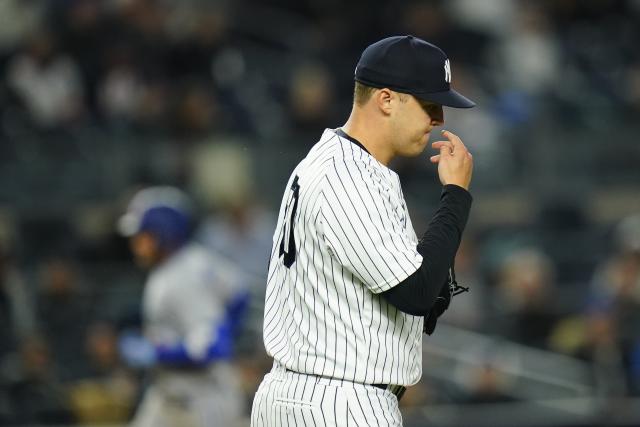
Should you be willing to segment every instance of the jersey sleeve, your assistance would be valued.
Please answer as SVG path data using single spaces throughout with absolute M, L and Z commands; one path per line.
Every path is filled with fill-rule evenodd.
M 329 252 L 337 259 L 339 263 L 355 275 L 374 293 L 383 292 L 395 286 L 417 270 L 422 262 L 422 257 L 417 250 L 417 243 L 406 228 L 407 218 L 403 218 L 398 197 L 387 180 L 377 175 L 363 163 L 350 161 L 343 162 L 336 160 L 327 174 L 322 187 L 322 200 L 320 211 L 322 237 Z
M 206 283 L 198 283 L 196 286 L 192 285 L 188 289 L 184 289 L 176 301 L 176 305 L 180 307 L 179 312 L 175 314 L 180 316 L 183 330 L 183 342 L 187 352 L 193 359 L 197 360 L 205 357 L 208 347 L 217 339 L 216 328 L 223 318 L 223 309 L 217 296 L 207 287 Z
M 207 350 L 217 338 L 217 327 L 224 317 L 224 308 L 225 290 L 220 286 L 223 281 L 209 255 L 204 249 L 194 246 L 180 259 L 181 264 L 173 270 L 170 278 L 173 282 L 171 297 L 171 317 L 177 322 L 184 347 L 188 355 L 194 360 L 200 360 L 206 357 Z

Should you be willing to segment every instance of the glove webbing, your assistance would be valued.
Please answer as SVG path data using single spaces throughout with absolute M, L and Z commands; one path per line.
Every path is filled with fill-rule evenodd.
M 458 284 L 456 280 L 454 267 L 452 266 L 449 270 L 449 274 L 448 283 L 444 285 L 429 314 L 425 318 L 423 332 L 429 335 L 431 335 L 435 329 L 437 320 L 448 308 L 451 302 L 453 296 L 469 291 L 469 288 Z

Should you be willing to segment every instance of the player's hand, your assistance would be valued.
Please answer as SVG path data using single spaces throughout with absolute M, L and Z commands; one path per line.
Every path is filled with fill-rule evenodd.
M 156 354 L 154 346 L 148 341 L 140 335 L 132 333 L 124 333 L 120 338 L 118 344 L 120 355 L 127 365 L 133 368 L 145 368 L 151 366 L 156 361 Z
M 441 152 L 437 155 L 431 156 L 430 161 L 438 164 L 438 172 L 440 180 L 443 185 L 452 184 L 460 186 L 467 190 L 469 189 L 473 167 L 473 158 L 458 136 L 446 130 L 441 133 L 448 140 L 444 141 L 437 141 L 432 144 L 433 148 Z

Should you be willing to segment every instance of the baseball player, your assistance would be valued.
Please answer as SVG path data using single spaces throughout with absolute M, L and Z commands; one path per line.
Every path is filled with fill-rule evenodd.
M 130 237 L 132 251 L 139 265 L 150 271 L 143 295 L 143 336 L 127 333 L 120 340 L 120 351 L 125 361 L 132 367 L 152 369 L 152 380 L 132 423 L 135 427 L 206 426 L 235 426 L 242 412 L 242 396 L 236 376 L 228 362 L 232 352 L 233 337 L 247 302 L 247 294 L 239 285 L 239 276 L 227 265 L 197 243 L 189 241 L 193 221 L 188 199 L 184 193 L 172 187 L 153 187 L 140 191 L 132 200 L 125 215 L 120 219 L 119 228 L 122 234 Z
M 450 132 L 442 132 L 446 139 L 432 144 L 439 153 L 431 157 L 443 186 L 439 207 L 420 241 L 412 227 L 398 177 L 387 165 L 395 156 L 417 156 L 424 151 L 431 131 L 444 123 L 443 106 L 470 108 L 474 103 L 450 88 L 451 68 L 443 50 L 413 36 L 395 36 L 378 41 L 365 49 L 355 71 L 354 101 L 350 117 L 342 128 L 325 130 L 320 139 L 292 172 L 284 194 L 274 236 L 267 283 L 263 331 L 265 348 L 275 362 L 254 397 L 251 419 L 252 426 L 402 426 L 398 402 L 406 387 L 414 384 L 421 378 L 422 333 L 432 333 L 437 318 L 447 307 L 452 294 L 457 292 L 451 267 L 467 220 L 471 202 L 468 190 L 472 172 L 472 158 L 460 138 Z

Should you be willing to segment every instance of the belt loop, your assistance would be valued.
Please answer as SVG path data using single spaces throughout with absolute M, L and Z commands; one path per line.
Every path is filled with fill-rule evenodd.
M 274 360 L 274 362 L 272 368 L 272 372 L 274 376 L 275 379 L 281 380 L 285 377 L 287 370 L 285 367 Z

